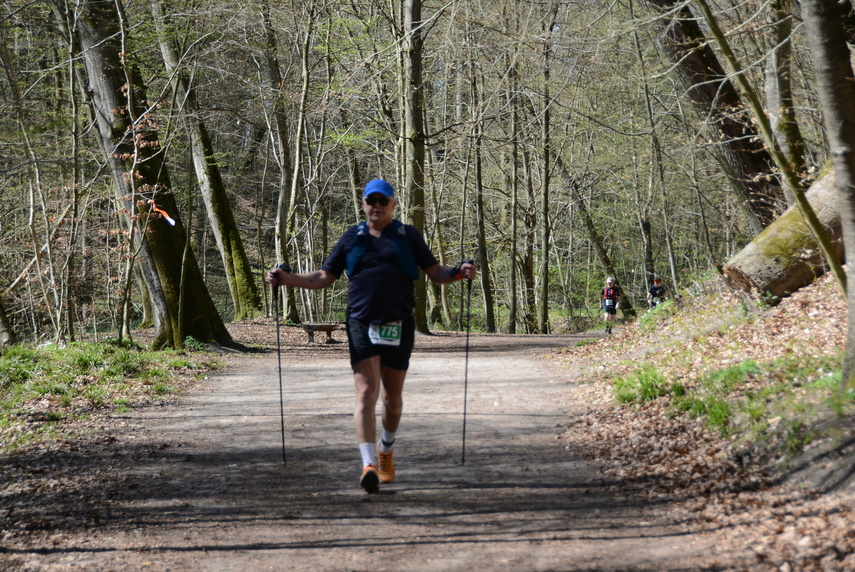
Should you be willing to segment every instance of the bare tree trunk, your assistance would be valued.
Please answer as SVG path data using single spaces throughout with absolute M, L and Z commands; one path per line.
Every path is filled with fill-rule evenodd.
M 486 238 L 485 217 L 483 195 L 484 191 L 483 186 L 480 121 L 477 122 L 474 146 L 474 160 L 475 166 L 474 179 L 476 210 L 476 218 L 479 270 L 485 313 L 485 328 L 488 333 L 496 333 L 496 328 L 490 266 L 490 260 L 487 247 Z
M 473 60 L 470 50 L 467 68 L 469 73 L 468 78 L 471 128 L 470 133 L 471 140 L 469 147 L 473 170 L 473 179 L 475 210 L 475 223 L 477 247 L 477 256 L 485 313 L 485 327 L 487 332 L 495 332 L 496 328 L 489 255 L 487 250 L 483 193 L 483 166 L 481 148 L 483 124 L 480 115 L 479 78 L 477 72 L 478 67 Z M 462 256 L 466 255 L 461 251 Z
M 769 24 L 772 32 L 770 49 L 767 60 L 765 78 L 766 110 L 780 148 L 796 172 L 803 178 L 807 175 L 807 171 L 804 158 L 804 141 L 797 123 L 793 104 L 791 72 L 792 64 L 792 43 L 790 39 L 792 32 L 792 0 L 773 0 L 770 4 Z M 791 189 L 785 185 L 784 192 L 789 206 L 795 205 L 796 200 Z
M 667 202 L 667 191 L 664 172 L 662 151 L 656 125 L 653 109 L 645 62 L 637 32 L 633 32 L 634 47 L 641 71 L 646 116 L 650 133 L 651 151 L 649 182 L 650 198 L 655 184 L 658 188 L 661 196 L 662 206 L 662 219 L 672 281 L 674 290 L 678 288 L 676 265 L 670 226 L 669 210 Z M 650 219 L 639 210 L 640 225 L 645 253 L 645 287 L 650 288 L 655 277 L 656 279 L 652 248 L 651 224 Z M 630 3 L 630 14 L 634 18 L 632 3 Z
M 275 33 L 270 18 L 268 1 L 264 1 L 261 6 L 262 24 L 265 31 L 267 67 L 274 98 L 272 106 L 272 122 L 269 131 L 273 144 L 274 152 L 279 169 L 279 189 L 275 221 L 275 246 L 277 263 L 291 264 L 289 249 L 289 219 L 293 206 L 291 202 L 291 192 L 299 172 L 294 168 L 291 154 L 289 130 L 285 107 L 283 79 L 278 61 L 278 51 Z M 274 292 L 280 292 L 284 299 L 282 306 L 285 315 L 294 323 L 300 323 L 300 318 L 297 309 L 295 293 L 292 287 L 274 289 Z
M 424 233 L 425 223 L 425 148 L 423 67 L 422 0 L 403 0 L 403 23 L 400 60 L 402 67 L 401 73 L 403 133 L 405 175 L 404 184 L 406 210 L 404 214 L 405 220 Z M 421 277 L 415 284 L 415 316 L 416 329 L 424 334 L 429 332 L 426 310 L 427 297 L 425 280 Z
M 781 210 L 779 206 L 783 201 L 782 191 L 776 179 L 769 176 L 773 171 L 773 161 L 745 115 L 742 101 L 710 46 L 696 19 L 686 4 L 679 7 L 675 0 L 643 0 L 664 14 L 658 21 L 661 31 L 660 46 L 667 59 L 673 63 L 688 92 L 689 97 L 697 111 L 720 136 L 721 140 L 717 157 L 755 234 L 770 224 Z M 665 15 L 666 11 L 674 15 Z
M 355 152 L 349 146 L 344 150 L 347 158 L 347 168 L 348 178 L 353 196 L 354 220 L 356 225 L 362 219 L 363 215 L 361 207 L 361 183 L 363 179 Z M 346 110 L 340 109 L 341 121 L 346 125 L 352 124 Z
M 520 266 L 524 288 L 524 307 L 525 333 L 531 334 L 537 332 L 537 323 L 534 269 L 534 244 L 536 221 L 536 202 L 531 173 L 530 155 L 525 148 L 523 154 L 527 199 L 527 207 L 523 214 L 524 229 L 523 242 L 523 255 Z
M 122 21 L 115 2 L 108 0 L 81 0 L 78 26 L 94 111 L 104 150 L 119 197 L 125 201 L 126 208 L 148 222 L 143 237 L 142 270 L 152 299 L 156 332 L 155 347 L 182 347 L 181 332 L 202 341 L 212 340 L 222 344 L 233 343 L 203 281 L 194 255 L 188 256 L 185 285 L 181 283 L 182 268 L 181 259 L 174 254 L 184 251 L 186 237 L 159 148 L 156 132 L 142 103 L 145 97 L 132 72 L 126 67 L 124 58 L 128 48 L 124 44 Z M 182 286 L 188 294 L 184 323 L 178 324 L 179 293 Z M 166 217 L 151 217 L 154 206 L 166 213 L 175 223 L 169 224 Z M 124 108 L 128 113 L 117 113 Z
M 542 43 L 543 107 L 541 122 L 541 150 L 543 154 L 541 172 L 541 199 L 539 220 L 540 224 L 540 275 L 538 329 L 541 334 L 550 334 L 549 307 L 550 260 L 551 245 L 550 184 L 552 164 L 551 135 L 551 108 L 552 104 L 550 92 L 551 37 L 555 24 L 558 8 L 558 3 L 552 3 L 549 7 L 549 14 L 545 21 L 542 31 L 544 39 Z
M 435 236 L 434 245 L 441 265 L 449 266 L 446 252 L 444 236 L 440 219 L 439 203 L 436 190 L 435 185 L 431 185 L 431 197 L 432 207 L 434 214 Z M 452 322 L 452 313 L 449 298 L 448 285 L 436 285 L 438 288 L 438 295 L 441 305 L 442 321 L 444 325 L 449 326 Z M 432 320 L 435 321 L 439 319 L 432 311 Z
M 151 297 L 149 293 L 139 264 L 133 266 L 133 279 L 139 290 L 140 294 L 142 309 L 142 317 L 139 328 L 149 328 L 154 326 L 154 314 L 151 302 Z M 129 276 L 128 280 L 132 280 Z
M 461 211 L 458 238 L 458 249 L 461 257 L 466 257 L 465 245 L 468 240 L 467 236 L 468 222 L 467 215 L 469 196 L 469 179 L 472 151 L 471 127 L 467 132 L 471 136 L 458 138 L 458 149 L 463 159 L 462 171 L 460 175 L 461 201 Z M 471 87 L 471 82 L 466 82 L 464 70 L 471 71 L 471 67 L 465 61 L 456 61 L 454 68 L 455 77 L 454 110 L 456 123 L 460 125 L 467 121 L 465 94 Z M 460 292 L 457 325 L 458 329 L 463 329 L 463 322 L 465 314 L 465 302 L 464 291 L 461 285 Z M 468 34 L 472 31 L 467 28 L 466 42 L 470 44 L 471 38 Z
M 802 0 L 801 5 L 806 34 L 811 50 L 819 98 L 822 104 L 824 120 L 828 136 L 836 180 L 836 186 L 839 193 L 842 230 L 846 247 L 847 279 L 855 275 L 855 193 L 855 90 L 852 79 L 854 75 L 842 22 L 843 16 L 837 3 L 819 0 Z M 855 388 L 855 287 L 847 290 L 848 323 L 847 338 L 840 392 L 845 393 Z
M 233 304 L 234 319 L 251 318 L 259 314 L 261 307 L 260 296 L 217 162 L 210 136 L 204 123 L 200 117 L 195 88 L 185 70 L 180 68 L 180 59 L 170 34 L 171 20 L 161 0 L 151 0 L 150 5 L 158 35 L 161 52 L 177 100 L 187 122 L 194 167 L 211 228 L 222 259 Z
M 78 280 L 78 252 L 85 253 L 85 229 L 81 208 L 81 175 L 79 145 L 80 144 L 79 97 L 74 58 L 69 58 L 68 67 L 68 93 L 67 98 L 71 107 L 70 121 L 71 125 L 69 136 L 71 148 L 71 170 L 70 174 L 71 184 L 71 214 L 70 235 L 64 273 L 64 290 L 66 325 L 69 340 L 74 341 L 76 337 L 75 326 L 77 315 L 77 303 L 81 296 Z M 57 79 L 56 124 L 59 130 L 62 123 L 60 116 L 60 102 L 66 97 L 61 93 L 63 80 L 58 66 L 56 75 Z M 68 54 L 74 53 L 73 38 L 68 38 Z
M 519 141 L 519 107 L 515 96 L 511 102 L 511 116 L 512 128 L 510 182 L 510 214 L 511 222 L 509 278 L 508 295 L 509 315 L 508 332 L 512 334 L 516 333 L 518 306 L 518 274 L 517 269 L 518 247 L 518 222 L 517 215 L 518 211 L 519 155 L 518 145 Z M 515 72 L 513 78 L 514 86 L 518 84 Z M 515 88 L 512 93 L 518 93 Z
M 303 30 L 300 45 L 301 86 L 298 107 L 296 112 L 297 122 L 295 129 L 293 156 L 293 174 L 290 184 L 290 194 L 288 200 L 289 209 L 285 211 L 277 211 L 277 217 L 285 217 L 284 233 L 281 237 L 280 247 L 284 249 L 280 254 L 283 260 L 287 259 L 289 249 L 288 245 L 295 236 L 297 209 L 300 200 L 304 199 L 306 195 L 305 187 L 306 183 L 303 173 L 308 161 L 308 147 L 305 140 L 306 118 L 308 111 L 307 103 L 311 86 L 310 57 L 316 17 L 315 2 L 311 0 L 304 6 L 308 16 L 307 25 Z M 290 319 L 296 322 L 302 321 L 296 310 L 296 304 L 288 303 L 291 312 Z M 312 305 L 306 302 L 304 309 L 312 320 Z M 285 288 L 290 298 L 294 293 L 294 288 Z M 300 295 L 309 296 L 309 291 L 302 290 Z M 277 221 L 277 229 L 282 229 L 282 223 Z M 295 262 L 299 263 L 299 249 Z M 310 231 L 307 236 L 312 237 Z
M 652 280 L 656 277 L 653 253 L 653 240 L 651 230 L 652 227 L 650 219 L 639 212 L 637 216 L 642 243 L 643 258 L 644 262 L 645 276 L 644 278 L 646 287 L 652 286 Z

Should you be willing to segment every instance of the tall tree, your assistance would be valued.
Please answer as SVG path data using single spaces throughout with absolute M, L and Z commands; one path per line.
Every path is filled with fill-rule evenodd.
M 481 284 L 484 299 L 485 331 L 489 333 L 497 332 L 496 325 L 494 307 L 490 258 L 488 252 L 486 232 L 486 218 L 484 194 L 484 174 L 483 169 L 481 121 L 477 119 L 473 126 L 474 131 L 472 148 L 474 167 L 473 180 L 475 199 L 475 224 L 477 231 L 478 256 Z
M 811 50 L 819 98 L 821 102 L 840 200 L 841 221 L 844 239 L 848 281 L 851 285 L 855 271 L 855 187 L 855 76 L 843 24 L 843 14 L 838 3 L 821 0 L 802 0 L 802 15 L 808 40 Z M 843 373 L 840 387 L 841 393 L 855 389 L 855 288 L 849 287 L 847 291 L 848 324 Z
M 93 108 L 104 152 L 119 198 L 130 213 L 150 222 L 143 231 L 142 270 L 154 309 L 155 347 L 182 347 L 186 336 L 227 345 L 233 342 L 210 296 L 192 251 L 183 259 L 177 254 L 184 252 L 187 238 L 159 145 L 151 108 L 146 107 L 144 90 L 128 62 L 130 46 L 126 45 L 124 20 L 113 0 L 74 0 L 79 19 L 77 23 Z M 165 216 L 151 217 L 154 207 L 167 214 L 173 224 Z M 178 308 L 183 289 L 186 308 Z
M 220 170 L 218 162 L 207 127 L 202 119 L 197 99 L 196 88 L 185 66 L 187 58 L 179 55 L 174 36 L 175 32 L 172 17 L 162 0 L 151 0 L 150 4 L 162 56 L 173 90 L 173 100 L 177 102 L 181 115 L 185 119 L 190 140 L 190 149 L 198 183 L 216 244 L 221 255 L 232 300 L 235 320 L 257 316 L 261 308 L 261 301 L 254 275 L 247 256 Z
M 486 217 L 484 194 L 483 136 L 484 122 L 482 115 L 481 93 L 483 88 L 483 77 L 479 75 L 477 65 L 474 59 L 474 50 L 467 51 L 468 60 L 466 67 L 469 82 L 470 126 L 471 124 L 467 163 L 472 163 L 472 182 L 474 190 L 475 216 L 474 228 L 476 229 L 477 253 L 481 285 L 484 299 L 485 327 L 486 332 L 495 332 L 496 328 L 492 287 L 491 267 L 486 235 Z M 461 237 L 463 236 L 465 227 L 461 228 Z M 467 40 L 473 41 L 470 35 Z
M 422 0 L 402 0 L 402 22 L 401 35 L 399 40 L 401 73 L 400 74 L 402 130 L 404 189 L 404 218 L 423 233 L 425 228 L 425 158 L 426 136 L 424 122 L 424 103 L 423 59 L 424 44 L 422 14 Z M 423 278 L 416 282 L 416 300 L 415 319 L 417 331 L 429 332 L 426 310 L 426 285 Z
M 551 2 L 548 7 L 542 26 L 541 32 L 543 39 L 541 48 L 543 84 L 542 93 L 541 134 L 540 143 L 542 156 L 541 169 L 540 236 L 540 280 L 538 326 L 540 333 L 545 334 L 550 333 L 549 312 L 550 252 L 551 243 L 550 186 L 552 165 L 551 112 L 553 104 L 550 88 L 552 57 L 553 32 L 556 27 L 556 20 L 559 3 Z
M 290 237 L 289 233 L 291 216 L 294 207 L 291 198 L 292 188 L 299 184 L 299 171 L 295 168 L 293 163 L 286 105 L 286 94 L 283 75 L 279 63 L 278 45 L 274 28 L 271 19 L 269 3 L 263 0 L 261 6 L 262 27 L 264 31 L 266 66 L 273 98 L 269 120 L 269 132 L 275 159 L 279 169 L 278 197 L 275 215 L 275 248 L 277 263 L 292 264 L 289 249 Z M 284 312 L 293 323 L 300 323 L 300 318 L 297 309 L 293 288 L 280 288 L 285 298 Z
M 719 45 L 733 75 L 733 81 L 749 108 L 758 127 L 758 133 L 777 167 L 784 184 L 791 189 L 795 202 L 821 251 L 832 273 L 842 288 L 846 290 L 846 277 L 843 270 L 838 249 L 807 198 L 805 185 L 799 174 L 782 151 L 774 134 L 768 117 L 755 91 L 748 81 L 742 67 L 719 25 L 717 20 L 706 0 L 695 0 L 705 19 L 713 37 Z
M 509 315 L 508 332 L 514 334 L 516 330 L 518 319 L 518 274 L 517 269 L 518 247 L 518 208 L 519 186 L 519 142 L 520 134 L 519 103 L 516 97 L 518 90 L 518 78 L 514 63 L 510 67 L 511 86 L 507 97 L 511 111 L 511 136 L 509 156 L 510 167 L 508 175 L 508 194 L 510 198 L 510 255 L 508 285 L 508 301 Z
M 651 150 L 649 182 L 647 186 L 651 197 L 654 187 L 658 189 L 661 197 L 662 209 L 661 209 L 666 249 L 668 256 L 672 287 L 676 293 L 679 286 L 671 229 L 668 202 L 668 190 L 665 180 L 663 152 L 654 115 L 651 90 L 647 74 L 646 63 L 639 39 L 637 31 L 633 30 L 633 42 L 641 74 L 642 96 L 650 137 Z M 652 250 L 651 223 L 645 212 L 640 210 L 639 214 L 641 231 L 645 249 L 645 287 L 649 288 L 656 277 L 654 268 Z M 633 14 L 633 6 L 630 2 L 630 14 Z
M 807 168 L 804 155 L 805 148 L 804 141 L 796 116 L 792 88 L 793 49 L 792 44 L 792 0 L 773 0 L 769 6 L 768 22 L 772 32 L 765 76 L 766 109 L 780 148 L 796 172 L 804 179 L 807 175 Z M 789 187 L 785 185 L 784 190 L 789 206 L 795 204 L 796 200 Z
M 522 212 L 523 226 L 523 249 L 522 258 L 519 265 L 524 288 L 524 309 L 525 333 L 531 334 L 537 332 L 537 313 L 535 283 L 535 257 L 534 253 L 537 219 L 537 202 L 534 187 L 534 179 L 532 175 L 532 157 L 526 146 L 522 157 L 526 196 L 526 205 Z
M 738 196 L 754 235 L 770 224 L 780 212 L 783 196 L 780 184 L 772 175 L 773 162 L 747 117 L 743 103 L 716 56 L 688 5 L 671 0 L 642 0 L 663 14 L 656 20 L 660 29 L 660 47 L 686 88 L 688 96 L 699 116 L 707 121 L 716 145 L 716 156 Z

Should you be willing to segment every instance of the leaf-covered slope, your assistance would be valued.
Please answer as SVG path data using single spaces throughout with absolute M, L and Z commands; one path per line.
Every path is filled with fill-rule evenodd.
M 616 335 L 558 352 L 552 356 L 574 371 L 574 391 L 584 394 L 589 407 L 570 418 L 563 438 L 583 446 L 590 457 L 605 461 L 604 478 L 615 487 L 650 496 L 651 502 L 668 502 L 685 511 L 687 520 L 720 537 L 720 547 L 740 553 L 760 569 L 855 570 L 855 491 L 852 399 L 837 396 L 847 320 L 845 302 L 835 282 L 827 276 L 771 308 L 752 307 L 713 281 L 697 295 L 689 295 L 615 331 Z

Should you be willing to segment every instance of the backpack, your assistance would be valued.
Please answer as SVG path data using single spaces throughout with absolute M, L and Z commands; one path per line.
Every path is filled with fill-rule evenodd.
M 402 270 L 406 276 L 416 281 L 419 277 L 419 269 L 407 238 L 404 224 L 397 220 L 393 220 L 392 242 L 394 251 Z M 357 227 L 357 233 L 351 249 L 347 254 L 346 265 L 348 276 L 352 278 L 360 261 L 363 257 L 371 239 L 367 224 L 364 220 Z

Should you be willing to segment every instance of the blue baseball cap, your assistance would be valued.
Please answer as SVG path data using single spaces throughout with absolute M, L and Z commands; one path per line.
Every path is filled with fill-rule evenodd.
M 382 179 L 374 179 L 366 184 L 363 196 L 365 198 L 372 194 L 378 193 L 390 198 L 394 198 L 394 189 L 390 183 Z

